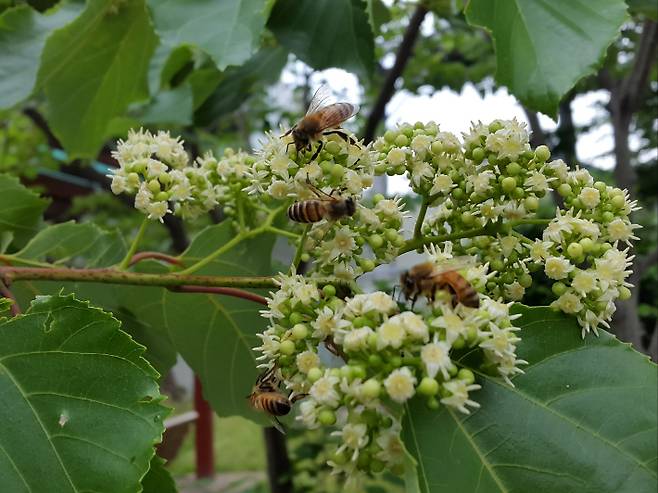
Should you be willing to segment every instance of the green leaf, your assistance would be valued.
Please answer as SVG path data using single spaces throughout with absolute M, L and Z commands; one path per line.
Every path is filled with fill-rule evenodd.
M 164 466 L 166 461 L 155 454 L 151 461 L 150 468 L 147 474 L 142 480 L 142 493 L 176 493 L 178 490 L 172 477 L 168 470 Z
M 251 409 L 245 397 L 249 394 L 258 372 L 253 347 L 261 344 L 255 334 L 263 331 L 267 321 L 258 314 L 264 307 L 253 302 L 231 297 L 206 294 L 175 293 L 163 289 L 162 300 L 164 316 L 170 336 L 177 350 L 201 379 L 205 395 L 218 415 L 240 415 L 253 419 L 263 418 Z M 273 235 L 262 235 L 250 241 L 243 242 L 202 269 L 196 274 L 215 275 L 256 275 L 271 274 L 270 258 L 274 240 Z M 207 256 L 235 236 L 230 223 L 226 222 L 219 225 L 206 228 L 194 240 L 182 258 L 187 266 Z
M 466 416 L 442 406 L 439 411 L 430 411 L 418 398 L 411 401 L 403 426 L 403 440 L 419 464 L 419 483 L 423 492 L 476 491 L 480 493 L 517 491 L 521 492 L 634 493 L 654 491 L 657 479 L 657 452 L 656 435 L 658 388 L 656 365 L 606 332 L 581 340 L 580 328 L 574 319 L 545 308 L 521 308 L 519 356 L 529 362 L 524 374 L 514 379 L 515 388 L 483 374 L 477 376 L 482 389 L 473 393 L 472 398 L 481 404 L 480 410 Z
M 2 297 L 0 297 L 0 322 L 9 317 L 12 315 L 11 312 L 12 301 L 6 298 Z
M 192 87 L 188 84 L 183 84 L 173 89 L 159 92 L 154 97 L 150 103 L 137 113 L 136 118 L 144 124 L 169 124 L 185 126 L 192 124 L 193 99 Z
M 377 35 L 380 31 L 381 25 L 390 21 L 391 19 L 391 15 L 387 6 L 380 0 L 366 0 L 366 2 L 368 17 L 372 30 L 373 34 Z
M 0 174 L 0 233 L 13 233 L 14 237 L 19 243 L 23 242 L 33 234 L 49 201 L 39 197 L 39 195 L 21 185 L 19 181 L 16 177 Z
M 653 20 L 658 20 L 658 6 L 654 0 L 626 0 L 630 10 L 633 13 L 637 13 L 642 14 Z
M 125 242 L 118 232 L 105 232 L 93 223 L 78 224 L 70 220 L 69 222 L 52 225 L 41 231 L 29 241 L 25 247 L 14 255 L 18 258 L 42 261 L 48 261 L 55 264 L 66 263 L 77 257 L 83 258 L 85 267 L 108 267 L 121 261 L 125 254 L 126 248 Z
M 195 116 L 199 122 L 206 123 L 215 121 L 218 117 L 235 110 L 252 94 L 256 88 L 278 80 L 280 74 L 287 61 L 287 51 L 281 46 L 263 48 L 242 66 L 229 68 L 221 75 L 217 85 L 212 73 L 197 71 L 190 76 L 190 82 L 193 86 L 195 97 L 195 108 L 202 103 Z M 216 87 L 209 98 L 207 90 L 213 82 Z
M 107 134 L 107 127 L 114 117 L 122 115 L 130 102 L 148 97 L 147 76 L 148 63 L 155 46 L 156 40 L 143 0 L 120 2 L 109 0 L 90 0 L 84 12 L 74 22 L 50 36 L 43 53 L 39 82 L 44 88 L 48 104 L 47 120 L 71 157 L 94 157 Z
M 362 0 L 277 0 L 267 24 L 281 44 L 303 61 L 312 67 L 319 70 L 334 67 L 342 68 L 368 78 L 374 67 L 374 43 L 372 30 Z
M 0 324 L 0 414 L 3 425 L 0 429 L 0 473 L 4 491 L 64 492 L 91 491 L 112 493 L 137 491 L 154 453 L 153 444 L 161 439 L 166 408 L 161 405 L 156 373 L 142 356 L 143 349 L 119 328 L 119 323 L 111 315 L 68 296 L 49 296 L 36 299 L 26 314 Z
M 0 17 L 0 109 L 12 107 L 29 96 L 35 85 L 42 52 L 48 36 L 55 30 L 67 24 L 77 16 L 81 10 L 79 5 L 67 4 L 50 15 L 42 15 L 25 5 L 18 6 L 4 11 Z
M 239 65 L 249 59 L 256 50 L 263 30 L 266 17 L 267 0 L 223 0 L 219 3 L 205 0 L 148 0 L 156 30 L 163 44 L 172 48 L 182 45 L 196 46 L 208 53 L 221 71 L 231 65 Z
M 607 48 L 618 35 L 621 27 L 627 18 L 625 5 L 622 0 L 556 0 L 539 2 L 535 0 L 471 0 L 466 9 L 468 22 L 490 30 L 494 39 L 497 61 L 496 79 L 499 84 L 504 85 L 527 107 L 555 117 L 559 100 L 583 77 L 595 71 Z

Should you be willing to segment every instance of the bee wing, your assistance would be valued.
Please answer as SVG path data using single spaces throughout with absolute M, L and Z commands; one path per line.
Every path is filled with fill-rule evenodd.
M 476 258 L 471 256 L 461 256 L 455 257 L 442 261 L 435 271 L 435 275 L 437 275 L 452 271 L 455 271 L 474 266 L 476 263 Z
M 345 121 L 355 115 L 359 111 L 359 106 L 350 103 L 340 102 L 341 103 L 336 103 L 323 107 L 318 113 L 320 131 L 337 127 Z
M 327 85 L 323 84 L 316 90 L 311 100 L 308 108 L 306 114 L 307 115 L 318 112 L 322 108 L 326 106 L 331 102 L 332 96 L 331 91 Z
M 285 435 L 286 433 L 284 425 L 280 422 L 276 416 L 271 416 L 272 420 L 272 424 L 281 434 Z

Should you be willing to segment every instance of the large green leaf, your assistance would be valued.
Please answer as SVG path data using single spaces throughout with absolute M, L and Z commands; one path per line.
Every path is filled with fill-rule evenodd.
M 577 81 L 595 70 L 610 43 L 616 38 L 626 17 L 626 6 L 623 0 L 471 0 L 467 7 L 466 12 L 469 23 L 484 27 L 491 31 L 494 41 L 497 60 L 496 80 L 506 86 L 524 105 L 551 116 L 555 115 L 560 98 L 574 86 Z
M 408 408 L 403 427 L 403 440 L 418 463 L 419 484 L 422 492 L 474 492 L 647 493 L 655 491 L 658 465 L 656 437 L 658 388 L 656 365 L 606 332 L 581 340 L 580 328 L 574 319 L 545 308 L 521 308 L 519 356 L 529 362 L 524 374 L 514 379 L 515 388 L 481 373 L 477 377 L 483 388 L 472 396 L 482 407 L 468 417 L 443 407 L 438 411 L 432 411 L 415 399 Z
M 201 379 L 205 396 L 219 415 L 240 415 L 254 419 L 262 417 L 250 408 L 246 399 L 257 376 L 255 355 L 252 348 L 261 344 L 255 334 L 265 329 L 266 321 L 258 313 L 264 307 L 251 301 L 211 294 L 195 294 L 179 293 L 163 290 L 162 300 L 165 322 L 175 347 Z M 273 235 L 262 235 L 253 240 L 241 243 L 196 273 L 208 275 L 256 275 L 271 274 L 270 258 L 274 240 Z M 194 240 L 182 257 L 187 265 L 204 258 L 233 237 L 232 225 L 227 222 L 204 229 Z
M 0 233 L 8 233 L 14 235 L 10 238 L 23 242 L 33 234 L 49 201 L 39 197 L 39 195 L 21 185 L 17 178 L 12 176 L 0 174 Z
M 149 471 L 142 481 L 142 493 L 175 493 L 178 491 L 174 481 L 169 471 L 164 467 L 165 463 L 165 460 L 156 455 L 152 458 Z
M 360 0 L 278 0 L 272 10 L 268 25 L 281 44 L 310 66 L 319 70 L 334 67 L 342 68 L 368 78 L 374 68 L 374 45 L 373 34 L 365 8 L 364 2 Z
M 39 74 L 39 83 L 44 88 L 48 104 L 47 119 L 53 131 L 61 141 L 71 157 L 94 157 L 107 134 L 107 129 L 112 118 L 123 114 L 129 103 L 148 96 L 147 83 L 147 67 L 156 43 L 156 38 L 143 0 L 132 0 L 128 2 L 118 2 L 110 0 L 90 0 L 85 10 L 74 22 L 59 30 L 50 37 L 43 52 L 42 65 Z
M 104 231 L 92 223 L 79 224 L 72 221 L 66 223 L 54 224 L 36 234 L 24 248 L 14 255 L 19 258 L 42 261 L 47 260 L 52 263 L 65 263 L 77 258 L 84 259 L 84 267 L 108 267 L 121 261 L 126 252 L 125 242 L 118 232 L 108 232 Z
M 220 70 L 232 65 L 240 65 L 252 56 L 257 49 L 266 19 L 267 0 L 224 0 L 220 1 L 198 0 L 147 0 L 151 10 L 156 30 L 160 36 L 163 45 L 174 48 L 180 45 L 190 45 L 199 47 L 210 55 Z
M 4 318 L 8 318 L 11 314 L 11 311 L 12 301 L 6 298 L 0 296 L 0 320 L 1 322 Z
M 194 89 L 195 107 L 200 106 L 194 117 L 201 123 L 210 123 L 225 114 L 235 110 L 252 94 L 256 88 L 276 81 L 287 61 L 287 51 L 280 46 L 262 48 L 248 61 L 240 67 L 231 67 L 221 74 L 217 84 L 214 74 L 205 70 L 195 71 L 190 77 L 190 83 Z M 212 86 L 213 81 L 216 87 L 210 96 L 207 89 Z
M 626 0 L 630 10 L 633 13 L 637 13 L 645 15 L 649 18 L 653 20 L 658 20 L 658 6 L 654 0 Z
M 36 299 L 26 314 L 0 324 L 0 418 L 3 424 L 0 428 L 0 473 L 3 491 L 45 493 L 89 491 L 114 493 L 138 491 L 141 479 L 148 470 L 155 443 L 160 440 L 167 409 L 161 405 L 156 373 L 142 356 L 143 349 L 119 328 L 119 322 L 110 315 L 70 296 L 49 296 Z
M 8 108 L 20 102 L 29 96 L 33 89 L 36 81 L 41 56 L 46 40 L 52 31 L 69 23 L 80 11 L 79 5 L 73 4 L 67 4 L 51 15 L 42 15 L 25 5 L 18 6 L 7 10 L 0 15 L 0 109 Z

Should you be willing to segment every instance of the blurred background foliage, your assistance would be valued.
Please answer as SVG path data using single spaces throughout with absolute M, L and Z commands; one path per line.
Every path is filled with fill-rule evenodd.
M 227 146 L 252 150 L 263 133 L 291 125 L 304 111 L 318 83 L 342 78 L 356 91 L 362 110 L 348 126 L 361 135 L 385 130 L 386 112 L 375 119 L 378 105 L 385 108 L 392 95 L 431 95 L 445 88 L 458 92 L 471 85 L 482 95 L 493 94 L 500 88 L 492 34 L 468 23 L 462 0 L 434 0 L 421 3 L 396 0 L 231 0 L 218 7 L 209 2 L 96 0 L 60 2 L 56 0 L 0 0 L 0 67 L 10 67 L 1 75 L 0 122 L 0 172 L 18 175 L 24 183 L 47 193 L 53 200 L 45 218 L 51 222 L 92 221 L 101 226 L 119 229 L 127 238 L 135 234 L 141 220 L 129 202 L 110 194 L 106 175 L 115 164 L 110 155 L 114 141 L 132 127 L 161 128 L 183 136 L 192 157 L 211 149 L 218 154 Z M 535 108 L 521 104 L 533 134 L 533 145 L 548 144 L 554 157 L 589 168 L 597 178 L 630 190 L 643 207 L 633 220 L 643 225 L 636 248 L 637 263 L 634 297 L 621 305 L 612 330 L 644 351 L 656 351 L 658 280 L 657 256 L 658 200 L 658 87 L 656 7 L 653 2 L 628 0 L 629 15 L 596 71 L 585 74 L 555 106 L 554 122 L 547 125 Z M 341 483 L 313 472 L 321 467 L 320 446 L 326 438 L 316 432 L 293 433 L 289 439 L 296 492 L 342 491 Z M 243 453 L 218 464 L 221 470 L 263 469 L 266 463 L 253 427 L 224 419 L 218 426 L 218 456 L 244 445 Z M 194 233 L 223 219 L 220 208 L 196 224 L 184 224 L 170 216 L 162 227 L 151 227 L 143 249 L 180 252 Z M 612 168 L 596 169 L 596 162 L 579 161 L 576 150 L 579 138 L 600 128 L 610 128 L 614 146 L 600 150 L 599 158 L 610 157 Z M 603 92 L 590 121 L 575 123 L 572 103 L 585 95 Z M 536 282 L 528 294 L 527 304 L 545 305 L 551 296 L 547 283 Z M 122 98 L 112 99 L 112 85 L 96 81 L 95 77 L 116 83 L 123 65 L 130 66 Z M 171 469 L 181 474 L 191 471 L 191 446 L 189 442 Z M 109 54 L 98 53 L 99 43 L 113 36 L 132 47 L 132 53 L 115 46 Z M 418 20 L 414 49 L 399 60 L 413 20 Z M 226 17 L 231 12 L 248 28 L 236 32 L 226 29 Z M 402 491 L 395 481 L 368 486 L 368 491 Z M 86 15 L 100 39 L 75 24 Z M 555 203 L 549 197 L 541 206 L 549 218 Z M 30 64 L 41 69 L 17 73 Z M 349 98 L 355 95 L 337 91 L 335 97 Z M 23 36 L 16 43 L 14 24 Z M 378 182 L 378 190 L 386 191 L 386 182 Z M 388 83 L 392 94 L 383 94 Z M 529 237 L 540 233 L 529 228 Z M 129 20 L 136 29 L 126 29 Z

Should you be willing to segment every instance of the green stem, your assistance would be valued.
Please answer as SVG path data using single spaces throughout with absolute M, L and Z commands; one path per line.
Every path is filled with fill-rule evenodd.
M 300 235 L 289 231 L 270 226 L 270 227 L 267 228 L 267 231 L 272 233 L 290 238 L 296 240 L 300 238 Z
M 27 280 L 36 280 L 56 282 L 70 281 L 128 285 L 157 286 L 164 287 L 193 286 L 249 288 L 276 288 L 275 278 L 270 276 L 218 276 L 196 275 L 182 275 L 178 273 L 167 273 L 155 274 L 141 273 L 111 269 L 31 268 L 13 267 L 0 267 L 0 277 L 8 282 Z M 334 284 L 352 290 L 353 283 L 333 277 L 313 278 L 318 285 Z
M 250 236 L 255 236 L 250 234 L 251 233 L 260 233 L 263 228 L 257 228 L 259 229 L 253 230 L 249 233 L 244 233 L 239 234 L 216 250 L 213 253 L 202 259 L 188 268 L 179 272 L 178 275 L 189 275 L 205 266 L 221 255 L 225 253 L 242 241 L 246 239 Z
M 296 271 L 298 267 L 301 260 L 301 257 L 303 253 L 304 244 L 308 233 L 312 225 L 310 224 L 305 225 L 305 226 L 297 247 L 295 255 L 290 267 L 290 271 L 292 274 L 293 269 Z
M 131 244 L 129 249 L 125 256 L 119 265 L 119 269 L 125 270 L 129 267 L 131 259 L 137 250 L 138 245 L 142 238 L 146 229 L 149 219 L 145 217 L 143 220 L 137 233 Z
M 413 238 L 416 240 L 420 239 L 422 234 L 422 226 L 427 210 L 429 206 L 430 202 L 429 198 L 423 195 L 422 199 L 421 206 L 414 228 Z
M 238 220 L 239 228 L 241 232 L 245 230 L 244 209 L 241 196 L 238 193 L 237 200 L 237 206 Z

